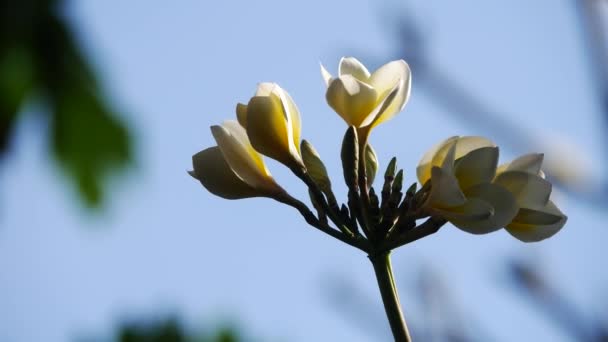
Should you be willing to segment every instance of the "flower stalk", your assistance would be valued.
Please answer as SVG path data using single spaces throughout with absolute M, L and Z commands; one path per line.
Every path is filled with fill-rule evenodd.
M 398 294 L 393 275 L 390 256 L 391 252 L 387 251 L 376 255 L 368 255 L 373 266 L 384 306 L 391 330 L 395 340 L 399 342 L 411 342 L 411 337 L 402 311 Z

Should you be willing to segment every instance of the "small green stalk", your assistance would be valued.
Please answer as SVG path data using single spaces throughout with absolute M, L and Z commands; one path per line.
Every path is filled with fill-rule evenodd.
M 411 342 L 411 338 L 400 306 L 398 294 L 394 280 L 390 257 L 390 251 L 375 255 L 369 255 L 369 258 L 372 262 L 386 313 L 394 338 L 396 342 Z

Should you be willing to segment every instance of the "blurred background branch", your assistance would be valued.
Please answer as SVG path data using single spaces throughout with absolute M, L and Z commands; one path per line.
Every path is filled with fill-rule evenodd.
M 433 63 L 428 52 L 432 39 L 426 27 L 417 18 L 414 11 L 394 5 L 382 11 L 383 25 L 393 38 L 395 50 L 390 51 L 380 58 L 373 56 L 367 56 L 366 60 L 373 60 L 377 64 L 386 59 L 402 58 L 409 63 L 416 81 L 416 86 L 424 90 L 433 103 L 441 107 L 444 112 L 486 132 L 513 152 L 519 153 L 530 150 L 546 151 L 545 170 L 548 178 L 561 189 L 575 198 L 595 207 L 605 207 L 608 203 L 608 179 L 596 179 L 592 174 L 580 145 L 572 143 L 562 137 L 555 139 L 550 139 L 535 132 L 521 123 L 510 119 L 514 116 L 498 108 L 469 90 L 448 73 Z M 573 8 L 577 11 L 588 64 L 602 117 L 608 118 L 608 29 L 606 17 L 608 13 L 608 3 L 604 0 L 572 0 Z M 564 153 L 571 159 L 567 163 L 563 158 Z

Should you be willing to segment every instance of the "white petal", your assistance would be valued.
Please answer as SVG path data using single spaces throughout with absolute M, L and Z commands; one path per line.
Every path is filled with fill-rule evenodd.
M 402 83 L 398 83 L 390 93 L 380 102 L 376 106 L 370 114 L 361 122 L 360 126 L 363 127 L 367 126 L 372 125 L 371 129 L 372 128 L 379 124 L 378 120 L 383 117 L 386 118 L 381 121 L 385 121 L 391 118 L 395 113 L 390 114 L 390 118 L 388 114 L 389 109 L 393 108 L 393 102 L 395 101 L 400 89 L 401 89 Z
M 509 163 L 503 164 L 499 167 L 497 171 L 497 175 L 503 172 L 508 171 L 520 171 L 540 176 L 545 179 L 544 174 L 541 170 L 541 168 L 544 157 L 543 153 L 531 153 L 519 157 L 515 159 Z
M 401 80 L 398 84 L 396 90 L 396 94 L 390 100 L 390 102 L 388 102 L 388 106 L 379 113 L 373 123 L 374 127 L 382 123 L 391 119 L 401 111 L 404 107 L 409 99 L 410 94 L 411 90 L 411 77 L 406 80 Z M 392 92 L 387 96 L 387 100 L 391 96 Z
M 401 60 L 392 61 L 382 66 L 372 73 L 369 79 L 369 83 L 375 88 L 380 95 L 380 98 L 385 97 L 394 86 L 402 79 L 407 86 L 410 83 L 411 73 L 409 66 L 405 61 Z M 409 95 L 409 90 L 407 92 Z
M 524 208 L 520 208 L 517 214 L 513 220 L 513 223 L 517 223 L 535 225 L 551 225 L 561 221 L 563 215 L 559 215 L 540 210 L 536 210 Z
M 431 170 L 432 166 L 439 166 L 437 165 L 433 165 L 432 161 L 436 153 L 440 150 L 445 146 L 451 143 L 457 139 L 457 136 L 453 136 L 437 144 L 430 149 L 424 154 L 417 167 L 417 177 L 422 186 L 431 178 Z
M 264 83 L 259 83 L 256 90 L 255 96 L 269 96 L 278 85 L 276 83 L 262 82 Z
M 326 98 L 329 105 L 350 125 L 358 127 L 373 110 L 376 103 L 377 93 L 372 87 L 364 83 L 349 75 L 345 75 L 333 80 L 330 84 L 326 94 Z
M 494 210 L 490 204 L 480 199 L 473 198 L 467 200 L 463 205 L 446 208 L 432 208 L 433 213 L 438 214 L 451 222 L 454 221 L 475 221 L 484 220 L 490 217 L 494 214 Z
M 249 185 L 255 188 L 267 188 L 269 184 L 269 179 L 272 179 L 260 156 L 250 145 L 246 134 L 243 128 L 235 121 L 227 121 L 221 126 L 212 126 L 211 131 L 227 163 L 237 176 Z
M 507 232 L 516 238 L 524 242 L 537 242 L 555 235 L 564 226 L 567 221 L 567 217 L 562 213 L 552 201 L 548 201 L 544 211 L 550 214 L 561 216 L 561 218 L 557 223 L 546 225 L 538 225 L 518 223 L 514 222 L 506 227 Z
M 457 143 L 455 155 L 455 159 L 459 159 L 470 152 L 477 149 L 485 147 L 497 147 L 493 142 L 486 138 L 478 136 L 464 136 L 459 138 Z
M 321 73 L 326 86 L 327 87 L 329 87 L 330 81 L 331 81 L 333 77 L 332 76 L 320 62 Z
M 455 140 L 440 148 L 437 152 L 433 158 L 432 163 L 433 166 L 437 166 L 441 168 L 446 172 L 453 175 L 453 165 L 455 160 L 455 156 L 457 144 L 458 140 Z
M 350 75 L 363 82 L 367 82 L 370 74 L 366 67 L 359 61 L 353 57 L 344 57 L 340 59 L 338 76 Z
M 299 164 L 303 165 L 303 160 L 302 162 L 299 149 L 300 141 L 300 133 L 301 121 L 299 111 L 290 95 L 283 89 L 277 86 L 274 91 L 279 96 L 285 116 L 289 149 L 291 155 Z
M 225 160 L 219 147 L 215 146 L 204 150 L 196 154 L 192 157 L 194 170 L 189 172 L 191 176 L 199 180 L 208 191 L 216 195 L 226 199 L 237 199 L 260 196 L 264 194 L 250 186 L 238 177 L 232 170 Z
M 483 234 L 495 231 L 509 224 L 519 211 L 514 196 L 506 189 L 499 185 L 488 183 L 476 185 L 464 191 L 467 200 L 479 199 L 487 203 L 493 208 L 493 215 L 481 220 L 473 220 L 452 222 L 460 228 L 474 234 Z
M 431 174 L 431 190 L 427 202 L 433 207 L 448 208 L 463 205 L 466 201 L 465 197 L 460 188 L 456 179 L 453 174 L 447 173 L 439 167 L 432 167 Z
M 499 152 L 497 147 L 484 147 L 472 151 L 456 161 L 454 171 L 457 178 L 462 189 L 466 189 L 477 184 L 491 182 L 494 178 L 497 165 Z
M 519 207 L 537 210 L 542 210 L 547 204 L 552 188 L 552 184 L 541 177 L 520 171 L 506 171 L 496 177 L 494 183 L 504 186 L 508 190 L 515 196 Z

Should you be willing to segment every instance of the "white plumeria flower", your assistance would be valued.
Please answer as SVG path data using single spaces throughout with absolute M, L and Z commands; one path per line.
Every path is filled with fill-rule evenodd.
M 252 145 L 257 151 L 290 167 L 303 167 L 303 163 L 300 150 L 301 122 L 299 111 L 289 94 L 278 85 L 274 83 L 260 83 L 257 88 L 255 96 L 251 98 L 247 105 L 237 104 L 237 117 L 240 124 L 245 128 Z
M 505 188 L 496 184 L 492 184 L 495 175 L 498 159 L 498 148 L 490 141 L 481 137 L 452 137 L 439 144 L 427 152 L 421 160 L 417 169 L 417 174 L 419 181 L 423 185 L 430 181 L 430 192 L 423 206 L 429 214 L 441 216 L 462 230 L 475 234 L 483 234 L 495 231 L 510 223 L 517 212 L 514 196 Z
M 221 197 L 229 199 L 236 199 L 260 196 L 273 196 L 284 191 L 275 181 L 266 167 L 261 155 L 253 148 L 244 129 L 237 121 L 231 120 L 225 122 L 220 126 L 212 126 L 211 130 L 218 146 L 206 149 L 193 156 L 193 162 L 194 170 L 189 173 L 201 182 L 210 192 Z
M 544 179 L 544 174 L 541 170 L 543 159 L 543 154 L 527 154 L 499 167 L 494 183 L 507 188 L 515 197 L 518 208 L 517 214 L 505 228 L 514 237 L 525 242 L 537 242 L 553 236 L 565 225 L 567 218 L 550 199 L 552 188 L 551 183 Z
M 382 66 L 371 74 L 363 64 L 353 57 L 343 57 L 340 61 L 339 66 L 338 77 L 333 77 L 321 64 L 321 72 L 327 87 L 326 98 L 328 103 L 346 122 L 350 126 L 356 127 L 360 132 L 360 138 L 366 141 L 371 129 L 377 125 L 390 119 L 403 109 L 409 98 L 411 86 L 411 72 L 407 63 L 402 60 L 392 61 Z

